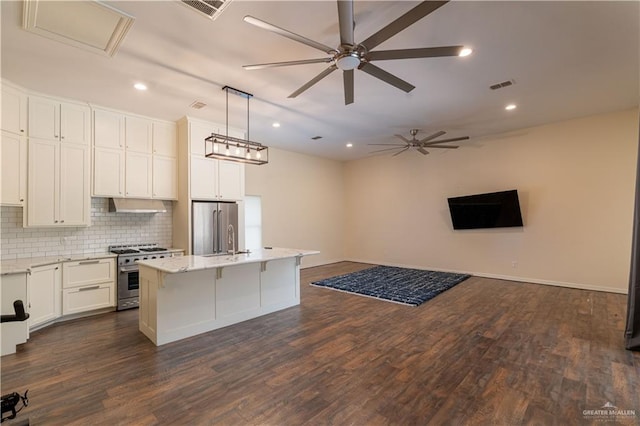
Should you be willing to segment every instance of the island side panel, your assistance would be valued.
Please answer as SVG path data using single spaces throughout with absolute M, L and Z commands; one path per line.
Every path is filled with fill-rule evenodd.
M 261 304 L 262 308 L 267 310 L 271 309 L 275 310 L 296 305 L 300 303 L 299 281 L 299 267 L 295 257 L 265 262 L 264 269 L 261 274 Z
M 159 273 L 163 277 L 162 285 L 158 290 L 158 296 L 157 327 L 158 331 L 157 345 L 163 344 L 199 334 L 218 328 L 216 305 L 216 269 L 209 269 L 173 274 Z

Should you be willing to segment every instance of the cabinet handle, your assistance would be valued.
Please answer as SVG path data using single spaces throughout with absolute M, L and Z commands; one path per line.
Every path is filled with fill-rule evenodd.
M 54 137 L 57 138 L 58 138 L 58 135 L 54 134 Z
M 58 220 L 54 220 L 54 223 L 58 223 Z
M 82 265 L 85 264 L 96 264 L 100 262 L 99 260 L 90 260 L 86 261 L 81 261 L 78 263 Z
M 100 287 L 100 285 L 96 285 L 94 286 L 86 287 L 82 287 L 77 290 L 79 291 L 83 291 L 99 289 Z
M 62 136 L 61 135 L 61 139 L 64 139 L 66 137 Z
M 64 220 L 61 220 L 61 223 L 64 223 Z
M 24 129 L 21 129 L 20 132 L 23 133 L 24 133 Z
M 60 268 L 57 266 L 56 265 L 55 270 L 58 270 Z
M 25 199 L 20 199 L 20 202 L 23 202 L 24 200 Z

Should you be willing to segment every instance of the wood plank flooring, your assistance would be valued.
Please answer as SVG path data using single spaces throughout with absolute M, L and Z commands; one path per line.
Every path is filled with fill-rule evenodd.
M 636 410 L 637 416 L 614 419 L 623 424 L 640 424 L 640 354 L 623 350 L 626 295 L 621 295 L 472 277 L 419 307 L 410 307 L 310 286 L 311 281 L 363 269 L 373 265 L 345 262 L 302 270 L 301 306 L 157 348 L 137 330 L 137 310 L 113 313 L 57 324 L 33 333 L 29 342 L 19 348 L 16 354 L 2 357 L 2 393 L 29 390 L 30 404 L 15 420 L 29 418 L 33 425 L 533 425 L 573 425 L 615 420 L 584 417 L 584 410 L 597 410 L 609 401 L 621 410 Z

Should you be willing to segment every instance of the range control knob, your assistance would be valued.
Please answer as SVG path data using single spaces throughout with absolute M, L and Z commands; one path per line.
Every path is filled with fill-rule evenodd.
M 132 261 L 135 263 L 136 263 L 141 259 L 137 258 L 136 258 Z

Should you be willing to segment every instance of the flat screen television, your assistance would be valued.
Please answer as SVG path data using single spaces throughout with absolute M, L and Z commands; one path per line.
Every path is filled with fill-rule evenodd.
M 448 198 L 448 204 L 454 229 L 475 229 L 490 228 L 513 227 L 522 227 L 523 225 L 517 190 L 510 190 L 506 191 Z

